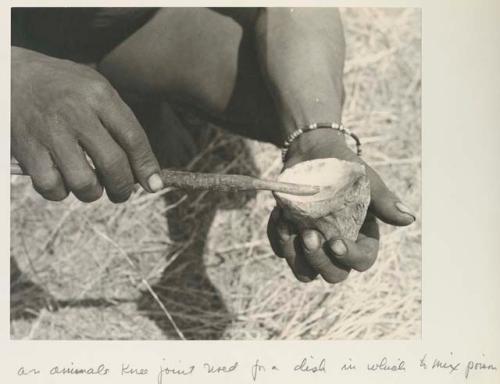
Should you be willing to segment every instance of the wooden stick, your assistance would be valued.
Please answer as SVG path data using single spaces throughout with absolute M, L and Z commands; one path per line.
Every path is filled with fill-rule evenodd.
M 264 180 L 249 176 L 232 174 L 224 174 L 202 173 L 175 171 L 165 169 L 161 171 L 162 179 L 167 186 L 196 190 L 210 190 L 223 192 L 247 190 L 249 191 L 258 190 L 267 190 L 296 195 L 313 195 L 320 191 L 320 187 L 315 186 Z
M 280 182 L 260 179 L 245 175 L 227 174 L 202 173 L 179 171 L 175 171 L 167 169 L 162 169 L 161 174 L 165 187 L 173 187 L 190 190 L 206 190 L 222 192 L 237 191 L 244 191 L 267 190 L 301 196 L 314 195 L 320 191 L 320 187 L 316 186 Z M 19 164 L 15 162 L 11 162 L 11 175 L 26 175 Z

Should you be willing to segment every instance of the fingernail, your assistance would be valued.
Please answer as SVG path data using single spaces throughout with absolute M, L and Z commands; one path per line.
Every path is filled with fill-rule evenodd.
M 164 188 L 163 183 L 163 182 L 161 178 L 158 174 L 153 174 L 153 175 L 149 177 L 148 182 L 149 188 L 150 188 L 152 192 L 157 192 Z
M 332 245 L 332 249 L 334 253 L 338 256 L 342 256 L 347 252 L 347 248 L 343 241 L 341 240 L 336 240 Z
M 403 213 L 409 215 L 413 218 L 413 221 L 415 221 L 415 216 L 410 209 L 406 205 L 401 202 L 397 202 L 395 205 L 398 210 Z
M 320 245 L 320 241 L 318 235 L 313 231 L 307 230 L 309 231 L 305 231 L 302 235 L 303 242 L 306 249 L 306 250 L 310 251 L 314 251 L 318 249 Z

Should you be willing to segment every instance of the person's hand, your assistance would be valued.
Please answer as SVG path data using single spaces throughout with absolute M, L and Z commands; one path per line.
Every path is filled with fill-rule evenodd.
M 91 202 L 101 197 L 104 188 L 112 202 L 123 202 L 129 198 L 136 180 L 149 192 L 157 191 L 163 187 L 158 164 L 145 134 L 133 113 L 106 79 L 90 67 L 50 57 L 24 49 L 12 47 L 11 130 L 12 155 L 17 159 L 25 172 L 31 176 L 34 187 L 44 198 L 51 200 L 63 200 L 71 191 L 80 201 Z M 91 159 L 94 167 L 87 161 L 86 154 Z
M 376 218 L 393 225 L 400 226 L 408 225 L 414 222 L 415 218 L 408 208 L 387 187 L 375 171 L 349 149 L 342 140 L 338 140 L 337 133 L 324 129 L 320 129 L 305 134 L 297 140 L 302 142 L 294 143 L 290 149 L 285 168 L 290 167 L 300 162 L 320 158 L 334 157 L 343 160 L 360 162 L 365 166 L 370 183 L 371 199 L 369 209 L 365 221 L 355 242 L 340 238 L 325 239 L 322 234 L 315 230 L 308 229 L 301 232 L 297 231 L 293 224 L 284 219 L 280 210 L 277 206 L 271 214 L 268 224 L 268 236 L 273 250 L 277 256 L 285 258 L 297 279 L 304 282 L 313 281 L 319 273 L 328 283 L 337 283 L 346 279 L 352 269 L 359 271 L 364 271 L 371 267 L 375 261 L 378 253 L 379 243 L 379 231 Z

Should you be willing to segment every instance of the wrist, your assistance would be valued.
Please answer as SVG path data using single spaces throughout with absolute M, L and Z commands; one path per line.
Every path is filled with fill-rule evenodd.
M 289 147 L 284 166 L 286 168 L 300 162 L 321 158 L 336 157 L 350 150 L 347 145 L 345 135 L 338 130 L 325 128 L 320 128 L 305 132 L 304 132 L 293 141 Z

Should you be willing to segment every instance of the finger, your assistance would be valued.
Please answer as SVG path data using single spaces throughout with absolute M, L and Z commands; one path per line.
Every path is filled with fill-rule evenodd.
M 292 271 L 297 279 L 302 282 L 310 282 L 316 279 L 318 273 L 310 264 L 305 257 L 302 251 L 302 245 L 301 240 L 299 236 L 295 234 L 291 240 L 291 241 L 287 243 L 287 249 L 289 249 L 285 256 L 287 262 Z
M 62 175 L 66 186 L 77 198 L 83 202 L 92 202 L 102 197 L 103 189 L 97 178 L 96 174 L 88 162 L 82 149 L 76 140 L 62 133 L 54 136 L 52 153 L 54 161 Z
M 99 128 L 100 123 L 96 122 L 97 129 L 90 130 L 90 134 L 81 137 L 80 142 L 87 153 L 91 158 L 94 164 L 101 183 L 105 188 L 108 196 L 111 201 L 115 203 L 119 203 L 128 200 L 134 187 L 134 180 L 132 172 L 127 156 L 123 150 L 113 139 L 107 131 L 101 125 Z
M 356 242 L 345 239 L 330 239 L 328 242 L 328 246 L 332 256 L 342 264 L 361 272 L 365 271 L 373 265 L 378 255 L 379 243 L 379 234 L 378 225 L 375 219 L 369 218 L 371 219 L 366 220 Z
M 118 95 L 115 95 L 110 103 L 102 107 L 99 115 L 104 125 L 126 153 L 133 172 L 136 178 L 143 188 L 150 192 L 156 192 L 160 190 L 164 187 L 161 177 L 159 175 L 160 167 L 153 153 L 145 132 L 128 106 L 120 99 Z
M 25 154 L 16 157 L 24 171 L 30 176 L 35 190 L 47 200 L 56 201 L 60 201 L 66 198 L 68 194 L 61 175 L 54 163 L 47 149 L 40 145 L 32 143 L 30 150 L 21 151 Z
M 273 251 L 278 257 L 283 258 L 284 256 L 283 246 L 285 242 L 289 239 L 291 235 L 288 230 L 288 227 L 283 225 L 280 219 L 280 209 L 276 206 L 272 211 L 269 218 L 267 228 L 267 235 L 269 239 L 271 247 Z
M 371 198 L 370 207 L 370 211 L 383 221 L 392 225 L 403 226 L 411 224 L 415 221 L 415 216 L 407 206 L 403 204 L 397 196 L 392 192 L 388 188 L 380 177 L 372 168 L 365 164 L 370 184 Z
M 287 263 L 298 280 L 304 282 L 309 282 L 313 280 L 317 277 L 317 273 L 307 262 L 301 253 L 300 245 L 296 234 L 286 221 L 281 219 L 280 209 L 275 207 L 270 216 L 267 229 L 267 233 L 273 250 L 277 256 L 286 259 Z
M 322 276 L 324 280 L 330 283 L 338 283 L 345 280 L 348 276 L 351 268 L 341 264 L 329 257 L 325 251 L 324 242 L 324 237 L 318 232 L 314 230 L 306 230 L 301 234 L 303 253 L 305 258 L 312 267 Z

